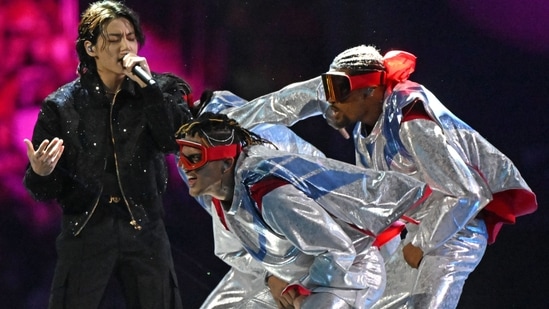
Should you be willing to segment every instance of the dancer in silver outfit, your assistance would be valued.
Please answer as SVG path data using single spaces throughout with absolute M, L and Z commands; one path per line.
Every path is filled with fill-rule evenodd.
M 205 113 L 180 128 L 178 141 L 180 149 L 178 166 L 183 169 L 191 197 L 207 197 L 200 201 L 209 207 L 213 220 L 216 254 L 233 268 L 206 301 L 202 308 L 278 308 L 364 308 L 368 308 L 380 297 L 385 285 L 384 262 L 379 252 L 377 236 L 381 235 L 409 209 L 417 206 L 427 199 L 432 191 L 424 183 L 402 174 L 391 172 L 377 172 L 319 156 L 310 156 L 278 150 L 266 140 L 239 126 L 237 122 L 221 114 Z M 288 285 L 278 293 L 266 291 L 263 281 L 271 275 L 285 281 Z
M 494 242 L 502 225 L 515 223 L 515 217 L 535 212 L 537 205 L 536 198 L 513 163 L 477 132 L 454 115 L 425 87 L 407 79 L 415 68 L 416 58 L 410 52 L 392 51 L 382 57 L 375 47 L 362 45 L 344 51 L 334 59 L 328 72 L 310 80 L 290 85 L 276 92 L 262 96 L 241 107 L 224 111 L 230 116 L 241 120 L 241 125 L 247 127 L 266 122 L 291 125 L 310 116 L 323 115 L 334 128 L 341 129 L 356 122 L 353 134 L 355 143 L 357 165 L 382 171 L 397 171 L 427 182 L 434 192 L 429 201 L 405 214 L 411 218 L 406 225 L 407 233 L 399 248 L 387 261 L 387 287 L 382 298 L 372 308 L 456 308 L 465 280 L 478 264 L 484 254 L 487 244 Z

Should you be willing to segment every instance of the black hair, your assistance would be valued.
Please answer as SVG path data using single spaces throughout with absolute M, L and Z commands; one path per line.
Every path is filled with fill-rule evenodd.
M 95 60 L 86 52 L 85 42 L 89 41 L 94 45 L 96 44 L 99 36 L 105 37 L 104 28 L 111 20 L 118 18 L 124 18 L 128 20 L 134 28 L 136 39 L 140 47 L 144 45 L 145 41 L 145 37 L 142 29 L 138 15 L 131 9 L 122 3 L 117 1 L 105 0 L 92 3 L 89 6 L 83 13 L 78 28 L 78 37 L 76 41 L 76 50 L 79 60 L 78 73 L 82 75 L 91 70 L 96 71 L 96 67 Z
M 191 112 L 195 118 L 199 116 L 207 105 L 210 103 L 213 97 L 214 93 L 214 91 L 210 90 L 204 90 L 202 93 L 198 102 L 191 102 L 195 104 L 193 106 L 192 104 Z
M 176 134 L 176 138 L 183 138 L 186 136 L 192 136 L 197 135 L 210 143 L 211 146 L 235 144 L 239 144 L 243 147 L 252 145 L 269 144 L 275 146 L 271 142 L 244 128 L 235 120 L 230 118 L 224 114 L 218 114 L 210 112 L 205 112 L 197 118 L 192 120 L 180 127 Z

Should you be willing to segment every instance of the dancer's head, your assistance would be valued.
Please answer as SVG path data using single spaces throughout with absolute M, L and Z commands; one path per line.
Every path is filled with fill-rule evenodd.
M 322 79 L 327 101 L 331 104 L 335 125 L 342 128 L 359 121 L 371 126 L 376 122 L 382 111 L 382 103 L 385 86 L 385 70 L 383 57 L 375 47 L 371 46 L 362 45 L 345 50 L 335 57 L 330 67 L 330 71 L 322 75 Z
M 184 170 L 188 180 L 190 196 L 210 195 L 223 200 L 231 199 L 234 186 L 234 173 L 235 165 L 243 147 L 259 144 L 264 144 L 268 142 L 252 132 L 243 128 L 234 120 L 223 114 L 205 113 L 181 127 L 176 134 L 177 140 L 180 147 L 178 167 Z

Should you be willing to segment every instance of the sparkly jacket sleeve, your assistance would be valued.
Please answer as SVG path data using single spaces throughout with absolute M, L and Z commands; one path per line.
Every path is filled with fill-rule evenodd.
M 184 99 L 185 90 L 181 85 L 181 81 L 178 77 L 168 74 L 162 74 L 160 75 L 154 75 L 159 82 L 159 86 L 149 86 L 140 89 L 144 99 L 143 101 L 146 105 L 144 109 L 148 125 L 151 130 L 151 134 L 161 151 L 165 153 L 175 153 L 178 149 L 175 139 L 175 133 L 180 126 L 191 118 L 191 114 L 187 104 Z
M 53 199 L 60 195 L 63 188 L 63 184 L 69 181 L 68 177 L 60 171 L 59 166 L 62 166 L 64 160 L 67 155 L 63 155 L 60 159 L 58 165 L 49 176 L 41 176 L 35 173 L 29 163 L 24 177 L 23 182 L 28 191 L 35 200 L 43 200 Z M 42 106 L 36 123 L 34 128 L 33 139 L 33 143 L 36 149 L 45 138 L 51 140 L 55 137 L 62 137 L 61 132 L 61 125 L 62 117 L 60 117 L 56 107 L 51 101 L 47 100 Z

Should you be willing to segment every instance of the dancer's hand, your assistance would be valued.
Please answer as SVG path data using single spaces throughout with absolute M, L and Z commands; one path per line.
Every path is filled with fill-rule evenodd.
M 296 309 L 300 309 L 302 303 L 307 296 L 305 295 L 299 295 L 298 297 L 294 298 L 293 304 L 293 308 Z
M 286 309 L 297 309 L 294 305 L 296 301 L 300 296 L 300 294 L 294 289 L 289 289 L 286 291 L 281 295 L 280 295 L 278 303 L 279 307 L 279 308 Z M 298 302 L 299 306 L 300 302 Z
M 276 302 L 279 309 L 288 308 L 283 305 L 288 305 L 287 300 L 284 300 L 284 304 L 282 304 L 280 298 L 284 289 L 285 289 L 288 284 L 289 283 L 273 275 L 270 275 L 267 280 L 267 284 L 275 301 Z
M 423 252 L 420 248 L 415 246 L 410 243 L 409 243 L 403 247 L 403 254 L 404 258 L 409 265 L 413 268 L 418 268 L 420 263 L 423 258 Z

